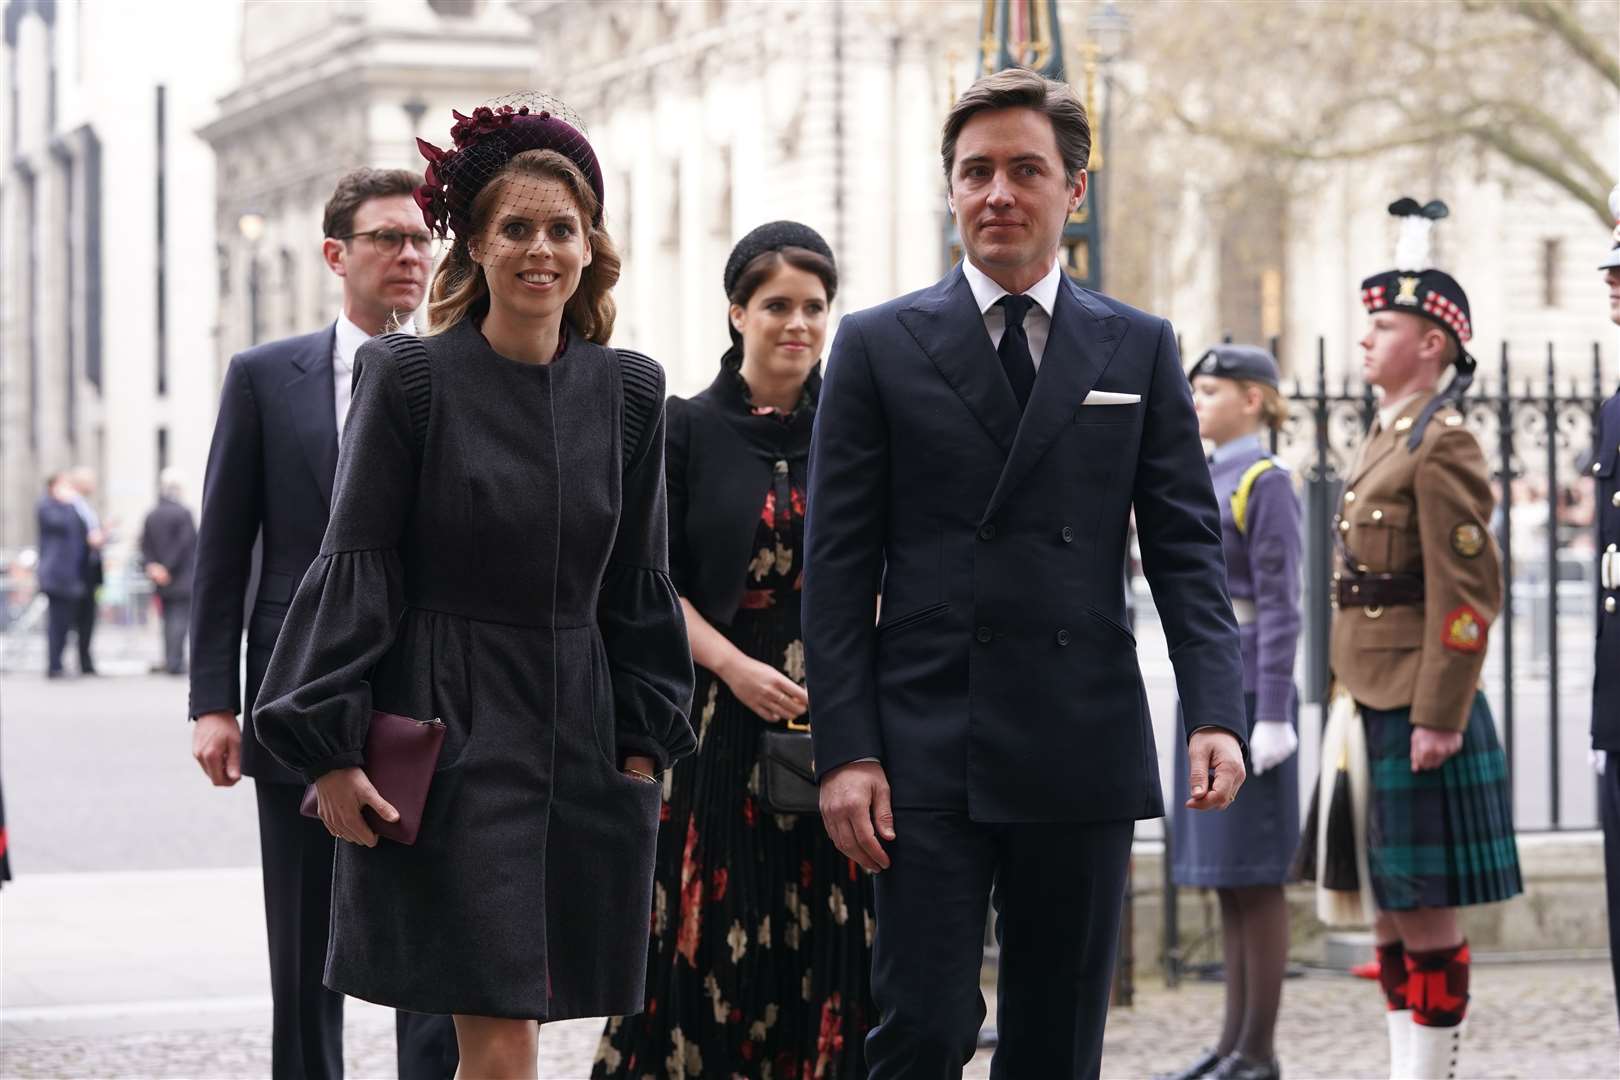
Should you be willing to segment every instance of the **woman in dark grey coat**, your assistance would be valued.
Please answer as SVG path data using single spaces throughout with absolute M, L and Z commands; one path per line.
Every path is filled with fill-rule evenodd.
M 395 1008 L 455 1016 L 465 1076 L 534 1076 L 537 1021 L 632 1012 L 641 1007 L 660 787 L 654 774 L 694 745 L 686 718 L 693 676 L 679 602 L 667 572 L 661 370 L 649 359 L 607 348 L 619 262 L 601 225 L 601 173 L 576 121 L 506 108 L 457 119 L 454 150 L 434 151 L 422 202 L 430 225 L 457 238 L 434 280 L 426 340 L 392 334 L 363 346 L 326 541 L 295 597 L 258 700 L 259 737 L 277 757 L 316 783 L 322 819 L 339 838 L 326 985 Z M 393 812 L 366 779 L 363 747 L 373 709 L 444 723 L 447 732 L 415 845 L 379 843 L 359 812 L 365 804 L 387 820 Z

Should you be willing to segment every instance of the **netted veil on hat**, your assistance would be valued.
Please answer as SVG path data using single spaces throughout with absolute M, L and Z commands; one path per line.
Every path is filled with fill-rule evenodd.
M 516 155 L 529 150 L 553 150 L 565 156 L 581 170 L 598 202 L 592 225 L 600 225 L 605 199 L 601 170 L 582 120 L 564 101 L 534 90 L 505 94 L 474 109 L 470 117 L 452 109 L 456 121 L 450 131 L 453 147 L 446 151 L 418 138 L 417 146 L 428 163 L 424 184 L 416 189 L 415 197 L 430 232 L 442 237 L 468 238 L 472 230 L 471 211 L 479 191 Z

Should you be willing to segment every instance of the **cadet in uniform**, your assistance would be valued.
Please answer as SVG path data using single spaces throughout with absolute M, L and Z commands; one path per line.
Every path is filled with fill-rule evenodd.
M 1291 938 L 1284 886 L 1299 827 L 1297 696 L 1293 675 L 1300 627 L 1301 508 L 1289 472 L 1268 453 L 1263 433 L 1277 430 L 1287 418 L 1287 406 L 1278 392 L 1278 364 L 1268 351 L 1254 346 L 1226 344 L 1208 350 L 1190 371 L 1201 437 L 1215 445 L 1209 468 L 1219 506 L 1228 588 L 1239 627 L 1252 768 L 1241 799 L 1217 816 L 1187 810 L 1187 754 L 1178 741 L 1172 840 L 1172 875 L 1177 885 L 1215 889 L 1220 903 L 1226 1002 L 1222 1030 L 1216 1045 L 1188 1067 L 1161 1080 L 1275 1080 L 1280 1074 L 1273 1042 Z
M 1611 958 L 1620 999 L 1620 759 L 1613 756 L 1620 752 L 1620 494 L 1620 392 L 1603 403 L 1591 467 L 1597 487 L 1599 585 L 1591 744 L 1599 773 L 1600 809 L 1604 837 Z M 1614 246 L 1600 266 L 1608 286 L 1611 319 L 1620 325 L 1620 223 L 1613 233 Z M 1620 184 L 1610 193 L 1609 206 L 1614 216 L 1620 220 Z
M 1382 404 L 1348 476 L 1335 524 L 1343 564 L 1337 575 L 1332 642 L 1333 676 L 1356 702 L 1365 730 L 1368 763 L 1367 864 L 1378 911 L 1375 933 L 1389 1014 L 1392 1077 L 1454 1077 L 1468 1000 L 1469 954 L 1454 908 L 1508 899 L 1522 891 L 1504 757 L 1480 681 L 1490 626 L 1499 610 L 1503 585 L 1498 550 L 1489 528 L 1494 502 L 1484 456 L 1454 402 L 1472 378 L 1470 305 L 1459 283 L 1438 269 L 1381 272 L 1361 284 L 1370 327 L 1362 341 L 1364 379 L 1382 392 Z M 1443 217 L 1443 204 L 1401 201 L 1390 208 L 1396 215 Z M 1440 374 L 1454 364 L 1458 375 L 1442 394 L 1435 391 Z

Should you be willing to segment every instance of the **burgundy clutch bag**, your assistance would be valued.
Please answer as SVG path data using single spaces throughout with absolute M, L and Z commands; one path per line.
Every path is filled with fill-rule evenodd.
M 372 715 L 364 750 L 364 771 L 380 795 L 399 812 L 399 821 L 386 823 L 368 806 L 362 812 L 366 824 L 380 836 L 407 845 L 413 844 L 417 837 L 429 788 L 436 768 L 446 729 L 441 720 L 421 721 L 376 710 Z M 315 785 L 310 785 L 305 792 L 300 808 L 302 815 L 319 818 Z

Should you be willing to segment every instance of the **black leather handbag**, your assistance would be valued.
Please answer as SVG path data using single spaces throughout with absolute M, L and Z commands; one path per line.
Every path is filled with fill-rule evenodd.
M 767 809 L 774 814 L 819 814 L 819 796 L 813 761 L 812 741 L 807 719 L 787 722 L 786 730 L 772 730 L 762 733 L 760 740 L 761 781 L 761 795 Z

